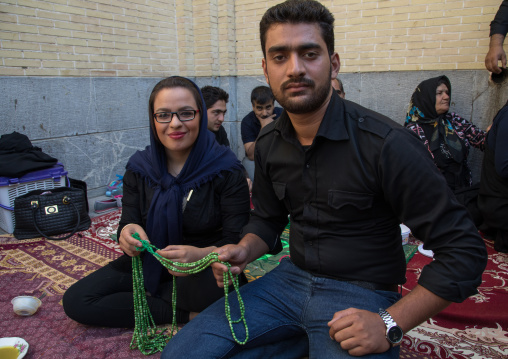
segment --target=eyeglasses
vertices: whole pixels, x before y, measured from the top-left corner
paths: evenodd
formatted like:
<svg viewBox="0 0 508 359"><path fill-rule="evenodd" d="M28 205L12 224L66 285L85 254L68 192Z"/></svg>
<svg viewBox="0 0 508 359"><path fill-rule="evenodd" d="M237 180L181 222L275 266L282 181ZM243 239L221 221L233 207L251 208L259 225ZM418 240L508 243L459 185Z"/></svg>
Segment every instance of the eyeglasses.
<svg viewBox="0 0 508 359"><path fill-rule="evenodd" d="M173 115L176 115L179 120L179 121L184 122L189 121L194 119L199 110L181 110L183 111L171 112L164 112L154 113L153 116L155 120L159 123L169 123L172 121Z"/></svg>

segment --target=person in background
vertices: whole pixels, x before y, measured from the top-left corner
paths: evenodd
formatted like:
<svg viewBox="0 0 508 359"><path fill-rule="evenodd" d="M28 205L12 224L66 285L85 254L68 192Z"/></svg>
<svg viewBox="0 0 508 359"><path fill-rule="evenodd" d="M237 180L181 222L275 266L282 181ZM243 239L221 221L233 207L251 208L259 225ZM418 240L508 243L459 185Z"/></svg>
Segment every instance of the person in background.
<svg viewBox="0 0 508 359"><path fill-rule="evenodd" d="M155 324L172 323L172 273L167 270L150 253L137 251L143 244L131 236L136 233L143 239L162 249L157 252L165 258L184 263L199 260L217 248L228 243L238 243L240 230L249 219L249 195L242 166L230 149L219 145L207 128L207 112L198 87L189 79L174 76L161 81L153 88L149 101L150 145L143 151L138 151L129 159L124 177L123 209L117 233L118 241L124 255L72 285L63 295L63 306L66 313L71 319L86 325L113 327L135 327L133 296L132 257L142 256L144 284L147 295L146 299ZM211 267L199 273L186 276L177 276L176 322L185 323L224 294L224 289L218 288ZM246 284L246 277L241 275L240 282Z"/></svg>
<svg viewBox="0 0 508 359"><path fill-rule="evenodd" d="M202 358L205 352L209 358L302 358L347 358L365 355L369 358L397 358L403 334L454 302L459 302L476 293L487 262L485 245L464 208L455 200L443 177L436 168L428 152L418 138L394 121L350 101L343 101L331 87L331 78L337 76L340 66L339 56L334 50L334 17L319 1L289 0L267 9L260 22L260 37L263 54L262 65L266 80L284 111L278 120L264 127L257 138L255 156L256 168L253 193L254 208L239 245L227 245L216 250L220 260L230 262L231 268L219 263L213 264L217 282L223 286L223 272L240 273L247 264L265 253L280 251L280 236L290 218L290 258L285 258L270 272L241 288L249 339L245 345L235 343L224 310L224 298L215 302L182 329L166 346L160 358ZM402 299L397 286L405 282L406 265L399 224L401 220L435 253L434 260L423 268L416 287ZM239 324L234 326L236 335L241 341L246 337ZM231 313L240 313L238 302L230 300Z"/></svg>
<svg viewBox="0 0 508 359"><path fill-rule="evenodd" d="M201 90L207 110L208 122L208 130L213 132L218 143L228 147L230 146L226 131L222 125L225 119L225 115L227 111L227 103L229 99L228 93L219 87L208 86L204 86Z"/></svg>
<svg viewBox="0 0 508 359"><path fill-rule="evenodd" d="M494 248L499 252L508 253L508 103L498 112L487 135L484 157L483 159L479 193L478 200L478 206L484 218L484 226L486 226L486 230L494 239Z"/></svg>
<svg viewBox="0 0 508 359"><path fill-rule="evenodd" d="M443 75L423 81L416 88L411 98L405 120L405 126L417 134L432 156L436 165L445 178L450 188L462 204L467 207L477 226L481 225L481 216L477 207L477 201L478 185L473 185L472 173L468 164L468 156L471 146L483 151L486 132L480 129L457 114L449 111L451 98L451 84L448 78Z"/></svg>
<svg viewBox="0 0 508 359"><path fill-rule="evenodd" d="M488 71L497 74L501 73L502 70L499 66L499 61L501 61L501 67L506 68L507 59L506 58L506 54L503 48L504 39L508 31L508 0L504 0L501 4L493 20L490 25L490 37L489 50L485 58L485 65Z"/></svg>
<svg viewBox="0 0 508 359"><path fill-rule="evenodd" d="M343 84L339 77L337 77L332 79L332 86L333 88L341 98L345 99L345 93L344 89Z"/></svg>
<svg viewBox="0 0 508 359"><path fill-rule="evenodd" d="M242 162L246 169L251 180L254 181L254 158L255 142L259 134L261 129L279 117L282 112L281 108L274 105L275 99L270 88L266 86L258 86L251 91L251 102L253 111L249 113L242 119L241 126L241 135L245 150L246 159Z"/></svg>

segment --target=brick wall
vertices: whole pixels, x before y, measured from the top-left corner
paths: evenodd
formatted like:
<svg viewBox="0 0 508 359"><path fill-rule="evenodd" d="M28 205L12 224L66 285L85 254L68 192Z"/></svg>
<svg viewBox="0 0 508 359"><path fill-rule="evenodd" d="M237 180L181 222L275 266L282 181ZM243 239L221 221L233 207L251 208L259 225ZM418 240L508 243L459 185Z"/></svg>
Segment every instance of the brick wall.
<svg viewBox="0 0 508 359"><path fill-rule="evenodd" d="M382 1L346 1L328 1L327 4L336 17L335 29L337 52L342 55L343 72L400 71L474 69L482 69L488 46L490 24L501 2L497 0L466 0L462 1L448 0L404 0Z"/></svg>
<svg viewBox="0 0 508 359"><path fill-rule="evenodd" d="M189 77L201 85L221 86L230 94L225 127L233 150L240 160L245 156L240 136L240 120L251 110L250 93L253 88L266 83L261 68L262 53L259 42L259 21L266 9L279 1L226 0L0 0L0 135L17 131L26 134L32 142L63 162L71 177L87 181L92 196L104 193L104 186L124 171L126 162L135 150L144 148L148 143L147 100L151 90L160 78L176 74ZM421 80L443 74L449 76L455 90L451 109L485 129L495 113L508 98L508 82L502 85L492 84L483 64L488 44L489 25L500 4L500 0L391 0L387 1L331 0L322 2L336 15L335 45L342 61L341 74L349 99L402 123L411 93ZM473 153L473 173L478 178L481 153Z"/></svg>
<svg viewBox="0 0 508 359"><path fill-rule="evenodd" d="M179 71L177 51L177 30L175 22L175 4L170 1L132 0L0 0L0 75L27 76L105 76L110 77L165 76Z"/></svg>
<svg viewBox="0 0 508 359"><path fill-rule="evenodd" d="M225 76L236 75L235 46L235 0L195 0L191 2L183 0L178 0L177 5L177 24L179 40L178 45L180 65L179 70L181 75L188 76Z"/></svg>
<svg viewBox="0 0 508 359"><path fill-rule="evenodd" d="M221 0L0 0L0 76L86 76L133 77L144 76L161 77L179 73L185 76L261 76L261 51L259 45L259 21L266 9L280 1ZM379 1L357 0L322 1L335 15L336 50L341 57L343 73L364 72L442 70L467 70L482 69L484 57L487 51L489 26L500 4L500 0L397 0Z"/></svg>

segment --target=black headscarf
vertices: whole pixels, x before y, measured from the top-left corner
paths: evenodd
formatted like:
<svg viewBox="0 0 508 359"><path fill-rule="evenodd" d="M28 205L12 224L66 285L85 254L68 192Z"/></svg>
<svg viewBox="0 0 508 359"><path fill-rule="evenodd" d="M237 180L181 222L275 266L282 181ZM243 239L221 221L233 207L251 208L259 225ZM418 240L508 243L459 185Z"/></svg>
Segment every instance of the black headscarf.
<svg viewBox="0 0 508 359"><path fill-rule="evenodd" d="M449 79L443 75L438 77L432 78L421 82L415 90L411 98L407 113L405 122L406 126L411 123L426 124L432 125L434 129L429 139L429 147L432 152L438 149L442 140L447 145L448 149L454 160L458 163L463 163L464 157L463 144L447 117L448 112L438 115L436 109L436 91L440 81L448 87L450 99L451 99L451 84Z"/></svg>

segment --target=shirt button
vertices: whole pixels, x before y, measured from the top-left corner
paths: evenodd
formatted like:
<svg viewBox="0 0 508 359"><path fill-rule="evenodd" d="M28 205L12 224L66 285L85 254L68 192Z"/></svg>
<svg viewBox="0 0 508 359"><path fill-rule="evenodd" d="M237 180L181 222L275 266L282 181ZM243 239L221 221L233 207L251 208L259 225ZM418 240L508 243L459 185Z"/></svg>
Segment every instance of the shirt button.
<svg viewBox="0 0 508 359"><path fill-rule="evenodd" d="M310 165L308 162L306 165L307 170L309 167L310 169Z"/></svg>
<svg viewBox="0 0 508 359"><path fill-rule="evenodd" d="M358 120L358 122L364 122L364 118L360 117Z"/></svg>

